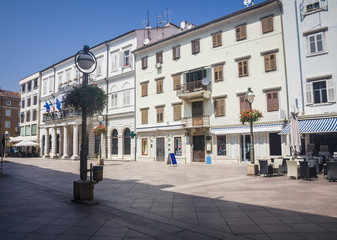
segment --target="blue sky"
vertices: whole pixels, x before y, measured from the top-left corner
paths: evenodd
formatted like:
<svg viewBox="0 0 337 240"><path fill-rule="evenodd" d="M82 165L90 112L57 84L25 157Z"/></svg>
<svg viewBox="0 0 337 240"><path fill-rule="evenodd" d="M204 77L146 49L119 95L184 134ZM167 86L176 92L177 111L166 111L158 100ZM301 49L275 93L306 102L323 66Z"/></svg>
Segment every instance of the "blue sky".
<svg viewBox="0 0 337 240"><path fill-rule="evenodd" d="M163 11L169 10L171 22L178 25L184 20L199 25L235 11L239 10L245 7L242 0L181 1L174 0L164 1L155 0L145 1L134 0L124 1L102 0L0 0L0 50L1 54L0 61L1 70L0 79L0 88L19 92L19 81L24 78L68 57L82 49L84 44L93 46L134 29L144 28L143 22L147 17L147 10L149 10L150 26L156 27L156 15L161 15ZM255 4L262 2L264 0L256 0Z"/></svg>

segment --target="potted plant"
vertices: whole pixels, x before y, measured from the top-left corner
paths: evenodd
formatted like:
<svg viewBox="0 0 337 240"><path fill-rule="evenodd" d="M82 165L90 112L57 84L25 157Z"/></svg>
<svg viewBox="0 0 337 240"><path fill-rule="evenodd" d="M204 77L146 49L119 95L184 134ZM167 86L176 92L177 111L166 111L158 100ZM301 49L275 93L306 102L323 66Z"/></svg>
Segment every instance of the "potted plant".
<svg viewBox="0 0 337 240"><path fill-rule="evenodd" d="M243 125L246 122L250 123L251 122L255 122L259 120L259 119L263 117L262 112L256 109L253 109L249 110L244 110L240 115L240 121Z"/></svg>

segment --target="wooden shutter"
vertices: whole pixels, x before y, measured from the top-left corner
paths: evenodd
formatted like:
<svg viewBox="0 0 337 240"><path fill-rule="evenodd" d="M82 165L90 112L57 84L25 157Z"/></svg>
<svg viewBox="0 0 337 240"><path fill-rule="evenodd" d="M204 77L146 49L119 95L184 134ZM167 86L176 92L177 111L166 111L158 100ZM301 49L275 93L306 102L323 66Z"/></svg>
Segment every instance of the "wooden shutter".
<svg viewBox="0 0 337 240"><path fill-rule="evenodd" d="M336 101L335 96L335 90L333 80L326 80L327 88L327 98L328 102L332 102Z"/></svg>
<svg viewBox="0 0 337 240"><path fill-rule="evenodd" d="M247 100L246 102L245 95L243 95L239 97L240 101L240 113L241 113L245 110L249 110L249 104Z"/></svg>
<svg viewBox="0 0 337 240"><path fill-rule="evenodd" d="M141 84L142 88L142 97L149 95L148 94L148 83L143 83Z"/></svg>
<svg viewBox="0 0 337 240"><path fill-rule="evenodd" d="M163 63L162 52L158 52L157 54L156 52L156 63Z"/></svg>
<svg viewBox="0 0 337 240"><path fill-rule="evenodd" d="M242 60L238 62L238 69L239 77L247 76L248 74L248 60L246 59L244 60Z"/></svg>
<svg viewBox="0 0 337 240"><path fill-rule="evenodd" d="M147 67L147 57L143 57L142 60L142 69L146 69Z"/></svg>
<svg viewBox="0 0 337 240"><path fill-rule="evenodd" d="M223 80L223 65L217 65L219 66L215 66L214 69L214 81L219 81Z"/></svg>
<svg viewBox="0 0 337 240"><path fill-rule="evenodd" d="M180 57L180 46L176 46L172 48L173 59L179 59Z"/></svg>
<svg viewBox="0 0 337 240"><path fill-rule="evenodd" d="M181 120L181 104L177 104L173 106L174 110L174 121L178 121Z"/></svg>
<svg viewBox="0 0 337 240"><path fill-rule="evenodd" d="M265 67L265 72L274 71L276 70L276 54L274 53L270 54L266 54L264 57Z"/></svg>
<svg viewBox="0 0 337 240"><path fill-rule="evenodd" d="M163 91L163 79L159 79L157 80L156 80L157 94L160 93L164 92Z"/></svg>
<svg viewBox="0 0 337 240"><path fill-rule="evenodd" d="M278 91L273 91L271 92L267 92L267 110L268 112L273 111L278 111L279 109L278 95Z"/></svg>
<svg viewBox="0 0 337 240"><path fill-rule="evenodd" d="M313 104L313 96L312 83L306 83L306 96L307 104Z"/></svg>
<svg viewBox="0 0 337 240"><path fill-rule="evenodd" d="M141 109L142 123L143 124L147 124L148 122L148 109L143 109L142 111Z"/></svg>
<svg viewBox="0 0 337 240"><path fill-rule="evenodd" d="M222 44L222 39L221 32L216 33L212 34L212 38L213 48L216 47L221 46Z"/></svg>
<svg viewBox="0 0 337 240"><path fill-rule="evenodd" d="M262 30L263 34L270 32L274 30L273 25L273 18L274 20L273 16L269 16L269 17L264 18L261 20L262 26Z"/></svg>
<svg viewBox="0 0 337 240"><path fill-rule="evenodd" d="M225 99L223 98L218 98L220 99L215 99L215 115L216 117L220 117L225 115Z"/></svg>
<svg viewBox="0 0 337 240"><path fill-rule="evenodd" d="M159 122L163 122L163 109L164 111L163 107L158 107L157 110L157 120L158 124Z"/></svg>
<svg viewBox="0 0 337 240"><path fill-rule="evenodd" d="M199 39L195 40L194 39L191 43L192 48L192 52L193 54L196 53L200 52L200 46Z"/></svg>
<svg viewBox="0 0 337 240"><path fill-rule="evenodd" d="M179 90L181 87L181 76L180 74L178 75L173 76L173 83L174 87L173 85L174 90Z"/></svg>
<svg viewBox="0 0 337 240"><path fill-rule="evenodd" d="M246 24L236 27L236 39L237 41L241 40L246 39Z"/></svg>

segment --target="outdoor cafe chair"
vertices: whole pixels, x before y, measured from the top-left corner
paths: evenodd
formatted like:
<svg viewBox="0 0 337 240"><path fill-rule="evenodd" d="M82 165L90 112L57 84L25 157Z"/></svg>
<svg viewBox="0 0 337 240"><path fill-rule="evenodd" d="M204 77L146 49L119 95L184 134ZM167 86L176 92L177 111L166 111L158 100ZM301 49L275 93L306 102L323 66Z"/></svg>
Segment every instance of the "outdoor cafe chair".
<svg viewBox="0 0 337 240"><path fill-rule="evenodd" d="M299 167L297 161L291 160L286 160L287 168L287 174L288 178L295 177L297 179L298 179L300 175L299 171Z"/></svg>
<svg viewBox="0 0 337 240"><path fill-rule="evenodd" d="M327 169L326 167L327 174L327 178L330 182L330 180L336 181L337 179L337 162L328 162L326 163L327 165Z"/></svg>
<svg viewBox="0 0 337 240"><path fill-rule="evenodd" d="M310 178L317 178L317 175L316 166L314 166L310 165L308 161L301 161L300 164L300 177L303 179L310 180Z"/></svg>
<svg viewBox="0 0 337 240"><path fill-rule="evenodd" d="M260 175L264 174L264 175L268 177L271 176L272 176L273 172L273 170L272 165L268 165L268 161L266 160L259 160L260 170Z"/></svg>

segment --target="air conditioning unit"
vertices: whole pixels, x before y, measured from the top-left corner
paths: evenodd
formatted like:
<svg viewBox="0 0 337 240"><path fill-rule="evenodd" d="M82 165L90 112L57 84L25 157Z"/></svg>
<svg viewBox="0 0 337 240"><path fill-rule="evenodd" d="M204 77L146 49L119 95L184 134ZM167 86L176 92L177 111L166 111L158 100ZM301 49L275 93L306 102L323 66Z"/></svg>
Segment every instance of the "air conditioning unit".
<svg viewBox="0 0 337 240"><path fill-rule="evenodd" d="M156 63L155 67L157 68L161 68L162 66L162 64L160 63Z"/></svg>

